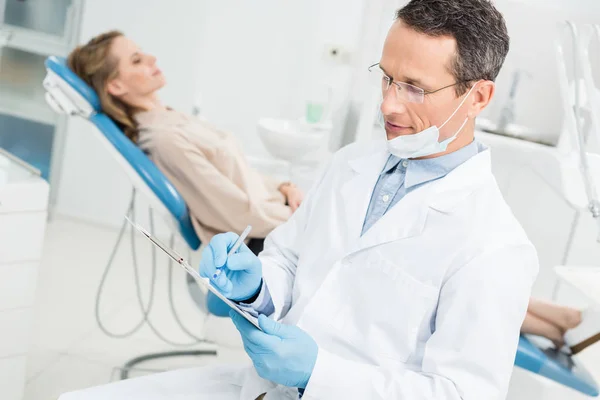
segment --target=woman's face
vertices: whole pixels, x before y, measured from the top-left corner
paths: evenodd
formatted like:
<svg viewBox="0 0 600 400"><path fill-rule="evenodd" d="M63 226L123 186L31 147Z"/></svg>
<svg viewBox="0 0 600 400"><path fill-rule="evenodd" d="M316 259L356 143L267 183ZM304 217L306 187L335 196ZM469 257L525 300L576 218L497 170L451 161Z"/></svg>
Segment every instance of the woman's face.
<svg viewBox="0 0 600 400"><path fill-rule="evenodd" d="M107 83L107 90L113 95L129 103L135 103L142 99L152 96L158 90L164 86L166 82L161 70L156 65L156 58L149 54L145 53L132 41L124 36L119 36L112 42L110 50L110 55L118 61L118 76Z"/></svg>

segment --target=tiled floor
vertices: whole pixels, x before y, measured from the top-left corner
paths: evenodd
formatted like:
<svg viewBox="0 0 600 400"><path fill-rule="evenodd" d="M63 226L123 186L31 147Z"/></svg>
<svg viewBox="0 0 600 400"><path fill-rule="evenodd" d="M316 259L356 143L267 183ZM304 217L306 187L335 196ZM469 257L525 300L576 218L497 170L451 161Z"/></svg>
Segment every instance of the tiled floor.
<svg viewBox="0 0 600 400"><path fill-rule="evenodd" d="M160 341L146 324L130 337L122 339L111 338L101 331L95 319L96 293L117 232L65 219L57 218L49 223L38 281L36 311L31 349L29 359L25 400L42 400L55 399L63 392L102 384L118 379L119 367L132 358L147 353L173 350L215 348L214 344L197 344L191 347L173 346ZM204 325L206 317L191 300L184 280L185 271L173 268L173 289L176 309L188 330L198 336L204 335L209 339L219 338L218 356L163 359L143 364L142 369L161 370L210 363L234 363L246 359L235 330L229 320L210 317ZM136 291L129 241L121 246L114 265L109 274L101 300L100 312L101 320L110 331L124 333L136 326L142 317L136 297ZM161 257L158 262L154 303L149 319L162 335L173 342L186 344L194 341L177 326L170 311L167 292L168 274L166 259ZM137 237L142 297L147 303L151 274L150 249L141 237ZM145 371L134 371L133 376L143 374Z"/></svg>

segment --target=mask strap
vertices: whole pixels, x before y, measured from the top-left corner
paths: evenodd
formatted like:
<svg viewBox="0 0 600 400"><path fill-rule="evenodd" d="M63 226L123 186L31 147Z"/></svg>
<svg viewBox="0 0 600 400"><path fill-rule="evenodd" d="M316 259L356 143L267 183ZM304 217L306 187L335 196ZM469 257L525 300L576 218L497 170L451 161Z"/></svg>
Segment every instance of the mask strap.
<svg viewBox="0 0 600 400"><path fill-rule="evenodd" d="M468 97L479 81L474 84L465 96L461 102L451 115L448 118L438 129L441 130L446 124L458 111L462 106Z"/></svg>
<svg viewBox="0 0 600 400"><path fill-rule="evenodd" d="M468 120L468 118L465 118L464 122L462 124L455 134L451 137L448 139L454 140L458 135L464 127L466 124Z"/></svg>

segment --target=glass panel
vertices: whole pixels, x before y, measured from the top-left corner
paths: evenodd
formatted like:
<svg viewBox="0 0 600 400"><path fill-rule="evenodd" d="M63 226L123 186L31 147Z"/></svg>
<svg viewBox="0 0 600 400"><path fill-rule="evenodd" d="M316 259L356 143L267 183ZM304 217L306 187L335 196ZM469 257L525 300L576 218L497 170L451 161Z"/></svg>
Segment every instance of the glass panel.
<svg viewBox="0 0 600 400"><path fill-rule="evenodd" d="M50 165L54 132L55 126L40 123L29 120L3 114L0 114L0 147L6 150L39 170L43 178L48 180L50 169Z"/></svg>
<svg viewBox="0 0 600 400"><path fill-rule="evenodd" d="M50 34L59 36L63 36L67 22L67 12L73 0L3 0L6 2L4 12L4 23L7 24ZM4 2L0 0L0 6Z"/></svg>
<svg viewBox="0 0 600 400"><path fill-rule="evenodd" d="M5 47L0 50L0 146L40 170L44 178L48 180L51 153L56 115L45 102L44 93L42 82L45 75L44 56Z"/></svg>
<svg viewBox="0 0 600 400"><path fill-rule="evenodd" d="M45 56L6 47L0 50L0 113L11 109L23 117L23 113L31 119L48 123L53 123L56 117L45 101L45 92L42 83L46 73L44 64Z"/></svg>

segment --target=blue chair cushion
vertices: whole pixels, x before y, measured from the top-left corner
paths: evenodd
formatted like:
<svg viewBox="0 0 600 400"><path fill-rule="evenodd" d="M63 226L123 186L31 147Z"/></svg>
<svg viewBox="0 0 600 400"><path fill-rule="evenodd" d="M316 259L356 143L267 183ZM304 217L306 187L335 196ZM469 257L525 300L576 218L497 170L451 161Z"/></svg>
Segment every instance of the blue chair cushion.
<svg viewBox="0 0 600 400"><path fill-rule="evenodd" d="M194 230L186 204L181 195L156 166L142 151L125 136L112 119L102 113L99 99L95 92L81 79L69 69L64 58L50 56L45 63L46 67L55 73L68 83L89 102L97 112L90 117L90 121L94 124L115 148L130 164L178 222L181 234L191 248L195 250L199 248L200 241Z"/></svg>
<svg viewBox="0 0 600 400"><path fill-rule="evenodd" d="M587 371L575 364L572 358L565 354L554 349L543 350L532 344L526 337L521 336L519 342L518 349L515 361L515 365L524 369L548 378L587 395L592 396L598 396L599 392L597 384Z"/></svg>
<svg viewBox="0 0 600 400"><path fill-rule="evenodd" d="M207 308L209 313L216 316L221 317L228 317L231 307L212 293L208 291L207 296Z"/></svg>

